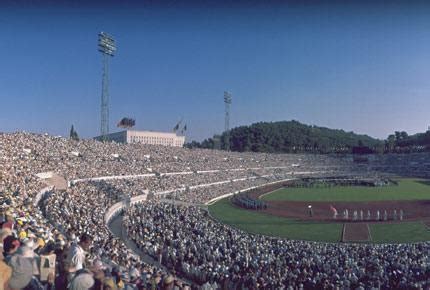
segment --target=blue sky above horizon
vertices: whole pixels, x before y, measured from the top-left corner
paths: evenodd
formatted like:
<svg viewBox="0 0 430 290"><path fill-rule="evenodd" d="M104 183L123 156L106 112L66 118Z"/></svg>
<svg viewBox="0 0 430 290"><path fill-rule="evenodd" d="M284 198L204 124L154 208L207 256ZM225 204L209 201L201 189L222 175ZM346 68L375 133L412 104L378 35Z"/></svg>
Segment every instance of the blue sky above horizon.
<svg viewBox="0 0 430 290"><path fill-rule="evenodd" d="M315 2L311 4L249 1L232 2L210 1L187 2L175 1L153 1L143 2L131 1L75 2L13 1L0 3L0 105L0 132L21 130L67 136L72 123L81 137L91 137L100 133L101 57L97 50L97 35L101 30L113 34L119 50L111 62L110 103L110 131L117 131L116 124L122 117L136 118L136 129L170 131L181 117L188 126L187 136L188 140L200 140L221 132L224 127L223 91L232 92L231 127L262 121L298 120L303 123L345 130L384 139L395 130L404 130L411 134L425 131L430 123L427 112L430 105L430 5L423 2L406 2L351 4L336 2Z"/></svg>

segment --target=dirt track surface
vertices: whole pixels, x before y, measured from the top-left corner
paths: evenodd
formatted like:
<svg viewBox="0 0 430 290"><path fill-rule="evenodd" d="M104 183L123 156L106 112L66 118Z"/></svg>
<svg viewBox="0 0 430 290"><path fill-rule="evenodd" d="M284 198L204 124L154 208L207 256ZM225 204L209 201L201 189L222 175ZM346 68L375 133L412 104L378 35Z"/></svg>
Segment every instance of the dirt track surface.
<svg viewBox="0 0 430 290"><path fill-rule="evenodd" d="M344 225L342 239L343 242L367 242L371 240L370 237L369 228L367 223L345 223Z"/></svg>
<svg viewBox="0 0 430 290"><path fill-rule="evenodd" d="M268 207L263 212L273 215L291 218L295 218L305 220L325 221L336 222L365 222L370 223L379 222L400 222L400 210L403 210L403 221L426 220L430 220L430 200L423 200L421 201L382 201L360 202L314 202L292 201L265 201ZM333 212L330 207L332 206L337 210L338 214L336 219L333 218ZM348 219L345 219L343 214L346 209L348 210ZM312 205L312 217L310 216L308 206ZM387 211L387 220L384 221L384 211ZM357 218L354 220L354 211L357 211ZM251 197L256 198L262 194L255 194ZM361 219L360 211L363 211L363 219ZM377 218L377 211L379 211L379 221ZM368 211L370 211L370 219L368 219ZM394 216L394 210L396 210L397 216Z"/></svg>

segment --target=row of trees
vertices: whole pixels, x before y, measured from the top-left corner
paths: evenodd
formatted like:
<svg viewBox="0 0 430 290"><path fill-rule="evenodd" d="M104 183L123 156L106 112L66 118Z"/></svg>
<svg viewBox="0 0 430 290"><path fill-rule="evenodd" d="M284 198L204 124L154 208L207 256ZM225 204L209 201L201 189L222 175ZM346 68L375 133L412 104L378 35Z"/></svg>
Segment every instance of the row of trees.
<svg viewBox="0 0 430 290"><path fill-rule="evenodd" d="M77 140L78 142L79 138L78 134L74 128L74 126L72 125L70 130L69 137L69 138L73 140Z"/></svg>
<svg viewBox="0 0 430 290"><path fill-rule="evenodd" d="M229 139L230 150L242 152L246 151L280 153L298 153L305 152L314 153L351 152L353 147L358 146L367 147L374 151L378 146L383 150L384 144L382 141L372 138L366 135L360 135L342 130L338 130L321 127L307 125L293 120L294 121L271 122L261 122L246 126L237 127L220 135L216 135L212 138L207 139L200 143L194 141L188 144L188 147L194 147L216 149L227 149Z"/></svg>
<svg viewBox="0 0 430 290"><path fill-rule="evenodd" d="M413 135L409 135L404 131L396 131L392 134L389 135L385 142L386 151L391 152L404 153L413 152L430 151L430 130L428 130L424 133L418 133Z"/></svg>
<svg viewBox="0 0 430 290"><path fill-rule="evenodd" d="M393 134L389 135L386 140L379 140L366 135L361 135L336 129L308 125L292 120L293 121L271 122L262 122L253 124L249 126L242 126L231 129L229 132L225 132L221 135L216 135L201 142L194 141L185 145L190 148L202 148L228 150L242 152L247 151L277 153L347 153L362 154L385 153L397 153L414 152L430 150L430 131L410 136L404 131L397 131Z"/></svg>

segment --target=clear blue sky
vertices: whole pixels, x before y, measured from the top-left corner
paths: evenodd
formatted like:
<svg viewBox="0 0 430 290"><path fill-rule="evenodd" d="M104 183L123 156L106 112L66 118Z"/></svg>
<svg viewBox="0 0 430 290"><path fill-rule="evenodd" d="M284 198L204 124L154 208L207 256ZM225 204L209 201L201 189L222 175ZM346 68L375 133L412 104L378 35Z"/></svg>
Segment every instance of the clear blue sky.
<svg viewBox="0 0 430 290"><path fill-rule="evenodd" d="M279 3L253 4L246 2L199 1L195 3L180 1L149 1L145 4L123 1L102 2L89 5L82 1L67 3L33 1L34 5L0 3L0 132L22 130L67 136L72 123L83 138L100 134L101 57L97 50L97 33L104 30L117 39L118 53L111 61L110 106L110 130L115 131L118 120L126 116L135 117L137 129L170 131L182 116L187 124L189 139L201 140L222 131L224 126L223 90L232 92L231 127L260 121L297 120L301 122L368 134L374 137L385 138L395 130L404 130L409 133L424 132L430 124L430 6L423 2L387 4L339 4L327 2L316 4Z"/></svg>

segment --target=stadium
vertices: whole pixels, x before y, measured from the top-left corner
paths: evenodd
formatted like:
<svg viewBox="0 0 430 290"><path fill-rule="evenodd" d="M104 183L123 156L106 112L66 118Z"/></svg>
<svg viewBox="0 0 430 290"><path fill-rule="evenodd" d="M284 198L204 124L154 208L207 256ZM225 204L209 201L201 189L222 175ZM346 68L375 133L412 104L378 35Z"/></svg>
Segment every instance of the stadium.
<svg viewBox="0 0 430 290"><path fill-rule="evenodd" d="M2 28L0 88L0 290L283 290L332 289L341 290L430 289L430 129L428 125L430 58L430 5L423 1L255 1L4 1L0 1L0 21Z"/></svg>
<svg viewBox="0 0 430 290"><path fill-rule="evenodd" d="M214 150L190 149L152 145L107 143L91 140L76 141L62 138L26 133L0 134L2 162L1 197L2 237L14 232L24 246L42 255L55 250L58 258L85 233L93 239L88 259L110 267L120 281L134 281L138 278L143 285L175 281L177 287L228 289L256 288L261 289L342 287L347 288L426 288L429 284L429 256L424 254L429 251L428 206L428 153L383 155L365 165L355 163L350 155L329 155L238 153ZM233 203L233 197L241 201L241 197L264 203L266 207L251 209ZM4 249L7 258L16 247L8 242ZM364 234L359 234L363 223L371 229ZM387 199L394 196L399 200L393 206ZM335 220L330 205L339 212ZM308 205L313 205L313 214L309 215ZM343 213L347 208L350 213L347 218ZM380 210L380 216L376 218L376 210ZM361 202L356 208L353 202ZM367 218L367 210L373 215Z"/></svg>

